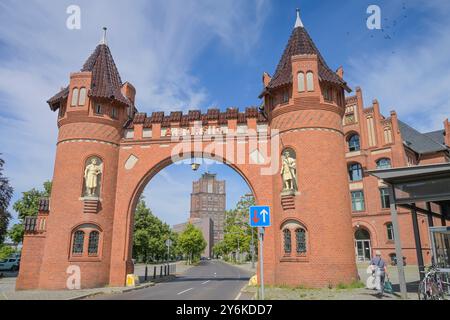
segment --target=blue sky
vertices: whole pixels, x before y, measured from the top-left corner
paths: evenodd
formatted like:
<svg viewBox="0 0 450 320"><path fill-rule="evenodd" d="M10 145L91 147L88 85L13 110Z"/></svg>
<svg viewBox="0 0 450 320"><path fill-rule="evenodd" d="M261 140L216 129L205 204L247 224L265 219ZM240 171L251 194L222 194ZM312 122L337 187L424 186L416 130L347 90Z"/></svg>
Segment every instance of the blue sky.
<svg viewBox="0 0 450 320"><path fill-rule="evenodd" d="M206 109L212 106L222 108L233 106L243 108L261 103L257 97L262 88L261 79L263 71L273 73L295 23L295 8L300 7L303 22L332 69L344 66L346 79L351 87L360 86L363 90L366 106L376 97L380 102L382 111L386 114L395 109L402 119L422 131L441 129L443 120L450 115L450 73L446 72L450 66L450 2L446 0L395 0L377 1L355 0L288 1L262 0L163 0L97 1L55 0L28 1L0 0L0 151L6 161L5 172L15 189L14 202L25 191L52 177L57 132L55 115L44 102L67 83L69 72L78 71L100 40L102 26L108 26L108 42L123 80L129 80L137 89L137 104L140 111ZM151 182L146 191L149 204L157 214L182 211L182 207L165 207L163 199L166 183L183 172L188 180L177 189L172 185L170 195L179 189L180 203L187 203L193 178L187 170L169 167ZM381 6L383 30L368 30L366 26L366 9L371 3ZM74 3L81 7L81 30L67 30L66 25L66 8ZM223 179L235 181L245 194L246 187L237 175L219 166L214 168ZM152 199L150 188L159 196Z"/></svg>

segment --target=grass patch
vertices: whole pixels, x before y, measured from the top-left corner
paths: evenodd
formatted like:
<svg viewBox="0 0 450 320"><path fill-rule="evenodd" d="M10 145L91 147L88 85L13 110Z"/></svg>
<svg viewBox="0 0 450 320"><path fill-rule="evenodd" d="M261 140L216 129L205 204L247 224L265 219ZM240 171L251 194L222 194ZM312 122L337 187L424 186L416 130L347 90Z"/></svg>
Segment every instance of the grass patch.
<svg viewBox="0 0 450 320"><path fill-rule="evenodd" d="M349 284L347 284L341 283L337 284L336 289L340 290L351 289L356 289L363 288L365 287L364 283L361 282L356 280Z"/></svg>

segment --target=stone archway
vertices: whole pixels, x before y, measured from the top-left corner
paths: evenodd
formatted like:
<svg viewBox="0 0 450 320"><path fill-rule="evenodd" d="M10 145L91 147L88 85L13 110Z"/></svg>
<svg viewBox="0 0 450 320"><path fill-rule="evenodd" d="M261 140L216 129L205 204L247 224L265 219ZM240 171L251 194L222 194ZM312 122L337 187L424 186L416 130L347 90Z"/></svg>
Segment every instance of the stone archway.
<svg viewBox="0 0 450 320"><path fill-rule="evenodd" d="M133 236L134 213L139 197L150 180L162 170L167 167L175 163L174 158L172 153L177 144L174 144L169 147L164 147L162 152L155 153L149 152L148 148L137 147L129 149L123 149L119 157L119 171L117 183L119 187L116 194L116 209L114 217L114 227L112 243L112 252L115 252L111 259L110 285L123 285L123 280L128 274L133 272L132 255L132 234ZM252 164L245 163L241 164L232 163L223 157L213 154L205 152L192 152L177 157L176 161L180 161L192 158L199 158L215 160L228 166L241 176L248 186L255 198L256 204L269 204L271 207L270 191L263 186L271 183L271 176L264 177L260 175L261 165ZM133 159L134 164L130 165L130 159ZM123 189L119 186L127 186ZM267 241L270 242L270 234ZM121 163L124 167L120 168Z"/></svg>

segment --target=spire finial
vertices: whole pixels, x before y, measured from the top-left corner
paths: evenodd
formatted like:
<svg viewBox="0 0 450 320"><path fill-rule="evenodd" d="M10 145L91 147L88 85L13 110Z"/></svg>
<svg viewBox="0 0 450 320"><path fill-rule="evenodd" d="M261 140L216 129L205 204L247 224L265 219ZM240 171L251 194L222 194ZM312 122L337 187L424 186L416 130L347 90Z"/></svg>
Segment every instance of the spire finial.
<svg viewBox="0 0 450 320"><path fill-rule="evenodd" d="M103 27L103 36L100 42L100 44L105 45L107 45L106 35L107 29L106 27Z"/></svg>
<svg viewBox="0 0 450 320"><path fill-rule="evenodd" d="M295 26L295 28L299 27L303 27L303 25L302 21L300 17L300 10L298 7L296 10L297 16Z"/></svg>

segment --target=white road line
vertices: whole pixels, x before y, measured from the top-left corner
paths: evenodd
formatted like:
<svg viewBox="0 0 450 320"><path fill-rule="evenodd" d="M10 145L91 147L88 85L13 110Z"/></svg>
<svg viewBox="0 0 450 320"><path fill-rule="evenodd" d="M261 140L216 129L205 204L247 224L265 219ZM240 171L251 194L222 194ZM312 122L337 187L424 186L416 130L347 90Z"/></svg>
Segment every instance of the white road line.
<svg viewBox="0 0 450 320"><path fill-rule="evenodd" d="M193 290L193 288L190 288L188 289L178 293L177 295L180 295L187 292L191 290Z"/></svg>
<svg viewBox="0 0 450 320"><path fill-rule="evenodd" d="M202 285L206 284L211 281L209 280L204 282L203 281Z"/></svg>
<svg viewBox="0 0 450 320"><path fill-rule="evenodd" d="M239 300L241 296L242 293L240 291L239 293L234 300Z"/></svg>

